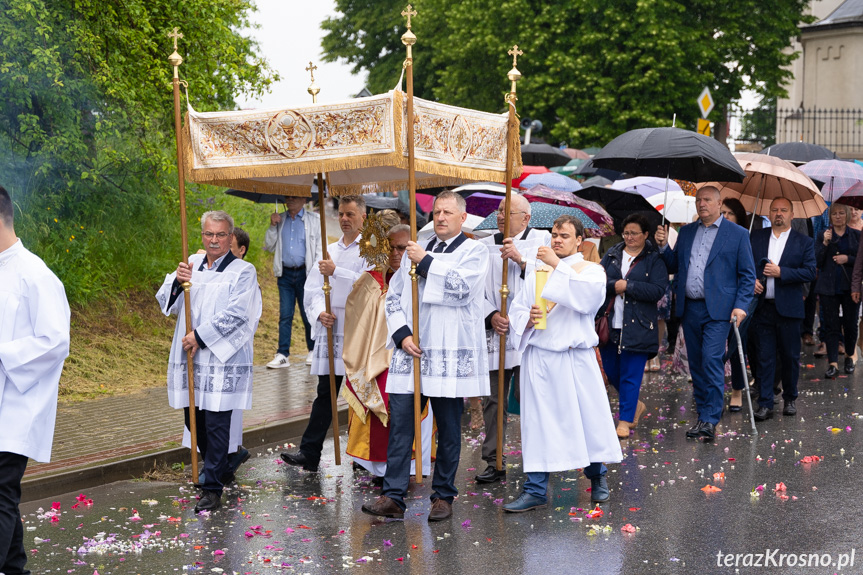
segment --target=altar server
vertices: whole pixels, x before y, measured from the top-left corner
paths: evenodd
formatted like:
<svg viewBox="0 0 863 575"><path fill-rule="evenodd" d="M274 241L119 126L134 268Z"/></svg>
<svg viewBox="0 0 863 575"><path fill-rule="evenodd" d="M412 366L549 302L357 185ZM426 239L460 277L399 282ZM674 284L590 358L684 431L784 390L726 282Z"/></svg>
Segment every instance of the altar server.
<svg viewBox="0 0 863 575"><path fill-rule="evenodd" d="M333 341L336 393L340 390L345 371L342 356L344 344L346 301L354 283L369 266L359 254L360 233L366 217L366 204L362 196L343 196L339 203L339 223L343 236L336 242L327 247L329 259L319 261L309 274L304 287L304 303L307 315L313 323L314 354L312 360L311 374L318 376L317 394L298 451L281 453L281 459L286 463L301 467L308 471L317 472L327 432L332 422L327 333L328 326L333 328ZM326 313L325 298L322 288L324 276L328 276L332 291L330 297L331 313Z"/></svg>
<svg viewBox="0 0 863 575"><path fill-rule="evenodd" d="M176 272L168 275L156 297L165 315L177 314L177 321L169 359L168 374L169 405L176 409L184 408L187 428L189 424L189 404L187 370L187 351L191 349L194 359L195 410L198 448L204 460L204 480L201 497L196 506L196 511L217 509L221 505L222 479L228 469L228 449L232 409L251 409L252 396L253 336L262 311L262 305L255 267L234 255L230 250L234 226L232 217L221 210L203 213L201 220L205 255L191 255L188 263L179 262ZM187 333L182 283L191 282L191 314L194 331Z"/></svg>
<svg viewBox="0 0 863 575"><path fill-rule="evenodd" d="M497 215L499 233L478 240L488 247L490 257L485 287L485 316L487 345L489 364L490 395L483 399L483 415L485 435L482 446L482 458L487 464L486 469L474 478L479 483L491 483L506 478L505 467L498 471L496 467L497 427L499 371L500 335L510 331L509 319L500 314L501 304L502 265L504 260L509 260L507 270L508 304L512 302L523 287L526 276L535 266L537 248L550 243L549 231L530 228L531 206L525 197L514 194L511 199L510 218L510 231L504 240L504 219L505 200L501 200ZM509 386L512 379L518 397L520 374L521 354L513 344L513 339L511 335L506 338L504 381L504 423L501 444L505 444L507 421L506 414L509 410L506 400L509 395ZM501 459L505 465L506 457L504 453Z"/></svg>
<svg viewBox="0 0 863 575"><path fill-rule="evenodd" d="M414 358L420 358L422 402L430 401L438 427L438 448L432 485L430 521L439 521L452 516L452 503L457 491L455 484L461 445L461 419L465 397L485 396L489 394L488 363L483 320L484 285L488 264L488 249L478 242L467 238L461 231L466 215L464 198L447 190L436 197L433 213L435 236L423 245L410 241L400 268L392 279L385 303L390 347L395 347L386 384L389 399L391 427L382 495L375 502L363 506L363 511L373 515L403 519L414 435ZM412 320L411 262L417 264L419 299L419 326L414 326ZM412 334L418 328L420 345L413 343Z"/></svg>
<svg viewBox="0 0 863 575"><path fill-rule="evenodd" d="M536 302L537 272L531 273L513 304L510 316L518 349L522 352L521 425L523 463L527 478L520 498L503 506L506 512L522 512L545 506L550 472L582 468L591 482L591 501L607 502L609 493L603 462L620 462L622 455L595 350L598 340L594 327L594 318L605 297L606 276L602 266L584 261L577 248L583 240L583 226L577 218L565 215L557 219L552 230L551 247L539 247L537 256L549 269L545 286L541 290L543 310ZM547 314L545 329L534 329L544 310Z"/></svg>
<svg viewBox="0 0 863 575"><path fill-rule="evenodd" d="M0 186L0 423L0 544L0 573L31 573L26 569L27 555L23 542L24 530L19 509L21 494L21 482L29 457L42 463L50 460L56 414L59 382L65 358L69 355L70 331L70 312L63 285L39 257L27 250L15 234L13 224L13 205L7 191Z"/></svg>

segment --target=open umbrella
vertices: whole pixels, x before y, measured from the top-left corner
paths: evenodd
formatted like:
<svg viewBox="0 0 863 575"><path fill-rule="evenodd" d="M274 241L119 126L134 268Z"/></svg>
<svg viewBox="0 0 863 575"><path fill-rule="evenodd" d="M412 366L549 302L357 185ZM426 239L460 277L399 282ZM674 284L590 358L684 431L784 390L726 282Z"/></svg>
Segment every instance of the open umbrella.
<svg viewBox="0 0 863 575"><path fill-rule="evenodd" d="M520 186L521 181L529 175L534 174L550 173L550 170L544 166L536 165L527 165L522 167L522 172L520 176L516 177L511 180L511 184L512 188L516 188Z"/></svg>
<svg viewBox="0 0 863 575"><path fill-rule="evenodd" d="M276 205L285 201L286 196L278 194L270 194L233 189L229 189L224 192L225 194L244 199L257 203L275 204Z"/></svg>
<svg viewBox="0 0 863 575"><path fill-rule="evenodd" d="M586 147L581 150L587 154L588 154L588 156L592 157L601 150L601 148L594 146L590 146L592 147Z"/></svg>
<svg viewBox="0 0 863 575"><path fill-rule="evenodd" d="M581 209L577 208L544 203L531 203L531 217L530 224L532 228L543 229L551 229L556 218L562 215L570 215L574 216L580 220L586 229L598 229L598 225L591 220ZM483 222L474 228L475 231L490 230L498 230L497 215L492 213L482 221Z"/></svg>
<svg viewBox="0 0 863 575"><path fill-rule="evenodd" d="M506 194L506 185L502 183L488 182L478 182L463 185L452 189L452 191L462 195L462 197L468 197L473 194L479 192L504 195Z"/></svg>
<svg viewBox="0 0 863 575"><path fill-rule="evenodd" d="M531 174L521 181L520 186L523 189L528 189L538 185L542 185L552 189L568 192L574 192L582 187L578 182L566 176L552 172L542 174Z"/></svg>
<svg viewBox="0 0 863 575"><path fill-rule="evenodd" d="M713 181L743 181L745 174L728 149L716 140L688 130L670 127L636 129L618 136L593 157L592 162L596 167L617 170L639 176L650 176L688 180L694 182Z"/></svg>
<svg viewBox="0 0 863 575"><path fill-rule="evenodd" d="M598 176L603 177L611 181L615 181L627 177L623 172L613 169L609 169L601 168L595 165L592 160L588 160L570 175L584 176L588 178Z"/></svg>
<svg viewBox="0 0 863 575"><path fill-rule="evenodd" d="M644 197L634 193L617 190L602 186L589 186L574 193L575 196L600 204L613 217L616 232L621 232L620 225L626 216L632 213L640 213L646 216L653 229L661 223L662 217Z"/></svg>
<svg viewBox="0 0 863 575"><path fill-rule="evenodd" d="M648 176L639 176L636 177L618 180L613 182L610 187L617 190L634 192L646 198L662 193L666 191L666 182L664 178L660 178ZM672 180L668 182L667 189L669 193L674 192L683 192L678 184Z"/></svg>
<svg viewBox="0 0 863 575"><path fill-rule="evenodd" d="M568 154L571 158L576 159L582 159L586 160L590 158L590 155L586 152L582 150L571 148L564 148L564 152Z"/></svg>
<svg viewBox="0 0 863 575"><path fill-rule="evenodd" d="M569 192L563 192L538 185L524 192L524 197L531 202L549 203L580 208L599 228L595 230L591 229L585 231L586 237L603 237L614 234L614 220L608 212L598 203L580 198Z"/></svg>
<svg viewBox="0 0 863 575"><path fill-rule="evenodd" d="M532 143L521 146L521 150L522 160L524 164L550 167L555 166L564 166L572 159L566 152L559 148L543 143Z"/></svg>
<svg viewBox="0 0 863 575"><path fill-rule="evenodd" d="M743 183L727 182L700 183L699 187L711 185L720 189L723 199L729 197L739 199L747 211L759 215L768 215L771 201L775 198L783 197L792 202L793 217L800 218L818 216L828 207L817 187L808 176L789 162L775 156L769 156L762 154L748 153L736 155L736 158L747 175Z"/></svg>
<svg viewBox="0 0 863 575"><path fill-rule="evenodd" d="M836 200L855 184L863 180L863 167L853 162L834 159L830 160L817 160L806 163L799 170L814 180L825 182L820 192L828 203Z"/></svg>
<svg viewBox="0 0 863 575"><path fill-rule="evenodd" d="M760 154L777 157L783 159L796 165L804 164L814 160L833 159L837 158L836 153L822 146L803 142L787 142L772 145L761 151Z"/></svg>
<svg viewBox="0 0 863 575"><path fill-rule="evenodd" d="M467 213L479 216L483 218L487 216L499 208L500 204L504 197L500 195L477 192L466 198L466 207Z"/></svg>
<svg viewBox="0 0 863 575"><path fill-rule="evenodd" d="M665 194L656 194L646 199L653 205L657 212L662 214L670 223L683 224L692 222L697 213L695 202L695 197L685 195L681 190L676 192L670 192L665 200Z"/></svg>
<svg viewBox="0 0 863 575"><path fill-rule="evenodd" d="M568 176L573 175L578 169L581 166L589 160L583 159L575 159L570 161L567 165L563 166L557 166L550 168L551 171Z"/></svg>
<svg viewBox="0 0 863 575"><path fill-rule="evenodd" d="M848 205L857 209L863 209L863 182L858 182L849 188L836 202L836 203Z"/></svg>

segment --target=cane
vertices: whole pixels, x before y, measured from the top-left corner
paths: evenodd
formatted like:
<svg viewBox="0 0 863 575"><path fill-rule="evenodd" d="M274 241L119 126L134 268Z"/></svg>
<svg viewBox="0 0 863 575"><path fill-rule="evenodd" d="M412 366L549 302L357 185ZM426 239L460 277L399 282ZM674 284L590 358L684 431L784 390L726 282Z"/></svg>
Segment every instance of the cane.
<svg viewBox="0 0 863 575"><path fill-rule="evenodd" d="M738 351L740 359L746 395L750 413L751 424L753 432L757 433L757 430L754 417L754 413L751 400L749 382L747 374L741 337L739 331L737 323L737 318L736 316L732 319L732 323L737 342Z"/></svg>

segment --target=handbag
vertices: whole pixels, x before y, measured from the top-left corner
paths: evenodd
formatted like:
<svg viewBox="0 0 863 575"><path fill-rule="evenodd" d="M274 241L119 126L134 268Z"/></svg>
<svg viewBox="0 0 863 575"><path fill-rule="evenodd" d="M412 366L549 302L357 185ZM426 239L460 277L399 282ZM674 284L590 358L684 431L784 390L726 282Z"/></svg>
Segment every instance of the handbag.
<svg viewBox="0 0 863 575"><path fill-rule="evenodd" d="M608 305L602 314L595 318L595 330L599 339L599 346L603 346L608 344L610 337L609 315L614 305L615 297L612 297Z"/></svg>

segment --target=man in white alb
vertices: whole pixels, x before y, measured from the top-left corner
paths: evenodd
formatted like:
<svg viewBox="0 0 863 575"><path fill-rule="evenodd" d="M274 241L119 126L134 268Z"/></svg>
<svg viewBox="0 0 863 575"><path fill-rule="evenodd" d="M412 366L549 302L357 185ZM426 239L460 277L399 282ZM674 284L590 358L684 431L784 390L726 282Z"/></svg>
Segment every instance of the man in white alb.
<svg viewBox="0 0 863 575"><path fill-rule="evenodd" d="M512 303L524 284L525 278L534 268L537 250L541 245L549 246L550 236L548 231L529 228L531 213L530 203L521 195L513 194L510 209L510 229L506 240L503 235L505 200L501 200L497 215L499 233L478 240L489 248L489 266L485 290L485 316L487 345L489 364L490 395L483 399L483 413L485 436L482 446L482 458L487 464L486 469L475 477L477 483L490 483L506 478L505 467L498 472L496 464L498 395L500 335L510 331L509 321L500 314L501 302L502 266L504 260L508 260L507 286L509 291L508 304ZM514 381L517 397L519 387L521 354L515 347L511 335L506 338L506 348L504 378L504 423L501 444L506 440L506 414L509 410L505 399L509 396L510 380ZM502 462L506 463L506 456L502 453Z"/></svg>
<svg viewBox="0 0 863 575"><path fill-rule="evenodd" d="M541 294L547 305L547 328L542 330L534 329L542 313L535 296L537 272L531 273L512 307L510 318L518 348L522 352L521 425L523 466L527 476L521 497L503 506L506 512L523 512L547 505L549 473L581 468L591 481L591 501L607 502L609 495L604 462L620 462L622 455L595 350L598 340L593 320L605 298L606 274L600 265L584 261L577 248L583 239L583 226L576 217L565 215L556 220L552 229L551 247L539 247L538 259L552 268Z"/></svg>
<svg viewBox="0 0 863 575"><path fill-rule="evenodd" d="M314 318L313 337L315 343L311 374L318 376L317 395L313 403L308 423L298 451L281 453L281 458L284 462L313 472L317 472L327 431L332 423L327 328L333 327L333 340L336 392L339 393L345 371L342 356L344 341L345 305L354 283L369 266L359 253L360 234L366 217L365 200L360 196L343 196L339 203L339 223L343 235L338 241L327 246L329 260L321 260L310 273L304 287L304 301L307 317ZM332 289L330 297L332 314L325 311L325 297L322 289L324 274L328 277Z"/></svg>
<svg viewBox="0 0 863 575"><path fill-rule="evenodd" d="M385 302L390 346L394 348L386 386L389 397L391 427L387 455L387 467L381 495L376 501L361 508L366 514L403 519L414 437L414 358L420 358L422 404L430 400L438 427L438 447L433 478L429 521L439 521L452 516L452 503L457 493L455 478L460 456L461 438L461 420L465 397L485 396L489 394L488 363L483 320L484 285L488 266L488 249L461 232L466 216L464 197L446 190L435 199L433 216L435 235L425 246L410 241L400 268L391 281ZM419 300L419 326L414 326L412 320L411 262L417 265ZM419 336L419 347L412 340L415 328Z"/></svg>
<svg viewBox="0 0 863 575"><path fill-rule="evenodd" d="M262 306L255 267L234 255L230 250L234 226L232 217L221 210L203 213L201 220L205 254L195 254L189 257L189 263L180 262L175 273L168 274L156 296L164 315L178 315L169 359L168 374L168 394L171 407L184 410L186 426L189 427L189 409L187 352L191 351L194 359L195 412L198 448L204 460L202 494L195 511L211 511L219 508L224 485L222 481L228 470L228 452L232 409L251 409L252 395L253 336L262 311ZM185 320L185 304L182 285L191 281L190 292L192 331L188 331Z"/></svg>
<svg viewBox="0 0 863 575"><path fill-rule="evenodd" d="M24 529L19 509L21 494L21 482L29 458L42 462L50 461L56 415L59 382L65 358L69 355L70 329L70 312L63 285L39 257L27 250L15 234L13 224L13 204L7 191L0 186L0 423L0 543L0 572L8 574L26 574L27 553L24 546Z"/></svg>

